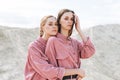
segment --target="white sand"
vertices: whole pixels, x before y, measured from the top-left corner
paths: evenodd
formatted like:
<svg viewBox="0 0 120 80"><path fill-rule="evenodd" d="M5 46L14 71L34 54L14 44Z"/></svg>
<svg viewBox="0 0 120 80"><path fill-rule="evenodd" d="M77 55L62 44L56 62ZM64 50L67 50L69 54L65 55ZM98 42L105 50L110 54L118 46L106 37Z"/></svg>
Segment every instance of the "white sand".
<svg viewBox="0 0 120 80"><path fill-rule="evenodd" d="M82 68L86 70L86 77L82 80L120 80L120 25L114 24L108 25L99 25L91 28L87 30L85 30L85 33L90 36L96 48L96 52L94 56L88 59L86 59L82 60ZM24 74L23 76L24 71L24 67L26 59L27 53L27 47L29 43L37 38L38 35L39 37L39 30L38 28L34 29L28 29L12 28L0 26L0 80L24 80ZM74 37L79 39L77 34L75 33L74 32Z"/></svg>

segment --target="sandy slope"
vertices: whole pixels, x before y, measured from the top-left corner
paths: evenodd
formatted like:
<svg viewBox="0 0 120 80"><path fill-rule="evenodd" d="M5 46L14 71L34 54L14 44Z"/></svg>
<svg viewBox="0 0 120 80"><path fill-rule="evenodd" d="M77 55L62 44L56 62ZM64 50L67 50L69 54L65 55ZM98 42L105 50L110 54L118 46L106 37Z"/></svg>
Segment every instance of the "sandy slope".
<svg viewBox="0 0 120 80"><path fill-rule="evenodd" d="M23 71L25 63L25 61L27 53L27 48L28 44L36 38L38 34L39 34L37 29L26 29L12 28L4 27L0 27L0 76L1 76L0 80L24 80L23 77Z"/></svg>
<svg viewBox="0 0 120 80"><path fill-rule="evenodd" d="M96 54L91 58L87 60L82 60L83 62L82 61L83 66L81 67L85 68L86 66L87 72L85 73L88 73L88 77L87 77L83 80L89 80L87 79L92 80L120 80L120 50L119 52L120 48L120 25L115 24L113 25L99 25L92 28L86 31L91 36L92 40L93 41L96 48Z"/></svg>
<svg viewBox="0 0 120 80"><path fill-rule="evenodd" d="M114 24L108 25L101 25L95 26L85 31L86 34L91 37L92 41L93 41L96 48L96 54L92 57L91 58L82 60L82 69L83 67L86 71L86 77L82 80L120 80L120 50L120 25ZM0 78L1 76L0 80L24 80L24 74L23 76L24 67L26 59L27 53L27 47L29 43L35 39L36 39L39 34L39 28L31 29L12 28L0 26ZM74 37L79 39L77 34L75 33L74 32Z"/></svg>

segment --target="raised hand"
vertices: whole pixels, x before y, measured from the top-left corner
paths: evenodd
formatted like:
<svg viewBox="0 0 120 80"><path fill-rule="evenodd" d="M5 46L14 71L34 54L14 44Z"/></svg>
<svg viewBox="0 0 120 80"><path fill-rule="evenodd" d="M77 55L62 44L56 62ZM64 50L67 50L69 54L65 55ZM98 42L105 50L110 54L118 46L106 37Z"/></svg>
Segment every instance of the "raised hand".
<svg viewBox="0 0 120 80"><path fill-rule="evenodd" d="M81 27L80 29L80 22L79 17L75 14L74 13L75 19L75 27L77 31L80 31Z"/></svg>
<svg viewBox="0 0 120 80"><path fill-rule="evenodd" d="M81 29L79 17L75 14L74 13L75 19L75 27L82 40L85 42L87 41L87 38L83 33Z"/></svg>

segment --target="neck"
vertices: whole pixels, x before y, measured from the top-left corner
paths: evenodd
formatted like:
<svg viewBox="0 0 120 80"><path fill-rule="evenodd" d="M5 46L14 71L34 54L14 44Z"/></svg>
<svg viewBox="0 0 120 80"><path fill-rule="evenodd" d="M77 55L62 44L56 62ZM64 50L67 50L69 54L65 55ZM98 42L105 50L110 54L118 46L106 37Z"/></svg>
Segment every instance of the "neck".
<svg viewBox="0 0 120 80"><path fill-rule="evenodd" d="M68 37L68 35L69 31L67 30L62 30L61 28L61 34L62 34L67 37Z"/></svg>
<svg viewBox="0 0 120 80"><path fill-rule="evenodd" d="M45 40L48 40L50 36L46 34L43 34L42 38Z"/></svg>

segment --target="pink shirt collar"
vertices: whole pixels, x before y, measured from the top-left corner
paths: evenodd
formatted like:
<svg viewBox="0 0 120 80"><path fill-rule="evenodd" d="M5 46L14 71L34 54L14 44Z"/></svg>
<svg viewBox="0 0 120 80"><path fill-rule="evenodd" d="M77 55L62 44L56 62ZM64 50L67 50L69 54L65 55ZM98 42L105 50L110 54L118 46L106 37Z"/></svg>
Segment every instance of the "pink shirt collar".
<svg viewBox="0 0 120 80"><path fill-rule="evenodd" d="M60 33L59 34L58 32L57 37L62 39L63 40L71 40L71 38L69 37L67 37Z"/></svg>

